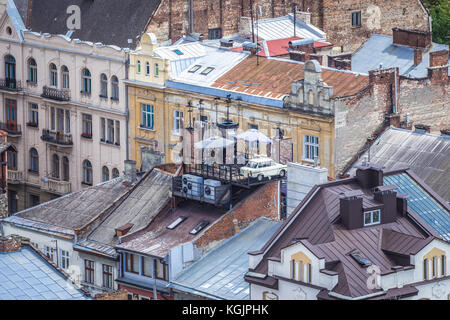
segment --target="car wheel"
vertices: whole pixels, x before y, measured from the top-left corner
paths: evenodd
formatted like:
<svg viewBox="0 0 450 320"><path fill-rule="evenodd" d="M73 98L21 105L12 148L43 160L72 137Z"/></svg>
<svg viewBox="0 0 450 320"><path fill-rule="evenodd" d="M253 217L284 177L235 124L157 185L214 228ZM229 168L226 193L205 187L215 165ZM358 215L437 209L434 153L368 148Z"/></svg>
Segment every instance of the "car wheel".
<svg viewBox="0 0 450 320"><path fill-rule="evenodd" d="M258 182L259 181L262 181L264 176L261 174L260 173L257 177Z"/></svg>
<svg viewBox="0 0 450 320"><path fill-rule="evenodd" d="M286 171L285 170L281 170L279 174L280 177L283 178L285 177L286 173Z"/></svg>

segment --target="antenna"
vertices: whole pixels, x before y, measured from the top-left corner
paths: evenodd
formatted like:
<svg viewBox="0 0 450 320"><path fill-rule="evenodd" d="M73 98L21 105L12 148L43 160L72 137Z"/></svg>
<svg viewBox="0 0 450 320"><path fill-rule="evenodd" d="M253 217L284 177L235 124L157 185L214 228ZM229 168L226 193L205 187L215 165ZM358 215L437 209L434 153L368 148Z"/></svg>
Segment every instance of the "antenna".
<svg viewBox="0 0 450 320"><path fill-rule="evenodd" d="M296 14L297 4L295 3L293 3L293 20L294 18L293 22L294 21L293 25L294 31L294 37L296 37ZM303 4L304 6L304 3Z"/></svg>

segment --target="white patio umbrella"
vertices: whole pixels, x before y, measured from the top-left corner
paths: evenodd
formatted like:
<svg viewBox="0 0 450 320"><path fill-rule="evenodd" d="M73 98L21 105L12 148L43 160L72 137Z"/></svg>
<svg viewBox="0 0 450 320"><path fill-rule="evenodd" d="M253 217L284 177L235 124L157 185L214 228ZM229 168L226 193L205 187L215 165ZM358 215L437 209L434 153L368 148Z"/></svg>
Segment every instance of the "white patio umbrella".
<svg viewBox="0 0 450 320"><path fill-rule="evenodd" d="M236 136L237 139L241 139L247 142L257 142L263 144L267 144L272 143L272 140L262 133L257 129L250 129Z"/></svg>
<svg viewBox="0 0 450 320"><path fill-rule="evenodd" d="M218 136L212 136L206 139L195 143L194 146L197 149L214 149L228 147L232 145L234 145L234 141Z"/></svg>

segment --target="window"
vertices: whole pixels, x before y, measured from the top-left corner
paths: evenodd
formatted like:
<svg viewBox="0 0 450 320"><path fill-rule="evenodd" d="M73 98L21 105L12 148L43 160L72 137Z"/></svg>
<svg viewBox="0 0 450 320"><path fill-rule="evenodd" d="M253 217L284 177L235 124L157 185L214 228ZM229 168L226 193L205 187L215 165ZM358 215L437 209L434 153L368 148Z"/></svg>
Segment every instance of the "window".
<svg viewBox="0 0 450 320"><path fill-rule="evenodd" d="M141 72L141 63L138 59L137 64L137 69L136 71L139 75Z"/></svg>
<svg viewBox="0 0 450 320"><path fill-rule="evenodd" d="M153 105L143 104L141 104L142 115L142 119L141 126L145 128L152 129L153 129L154 123L154 114Z"/></svg>
<svg viewBox="0 0 450 320"><path fill-rule="evenodd" d="M443 255L441 257L441 276L446 276L446 257L447 256Z"/></svg>
<svg viewBox="0 0 450 320"><path fill-rule="evenodd" d="M119 82L117 77L116 76L112 76L111 80L112 92L111 99L116 100L120 99L119 98Z"/></svg>
<svg viewBox="0 0 450 320"><path fill-rule="evenodd" d="M62 78L62 88L65 89L69 89L69 68L68 70L67 66L62 66L61 70Z"/></svg>
<svg viewBox="0 0 450 320"><path fill-rule="evenodd" d="M437 278L437 258L435 255L432 259L432 274L433 278Z"/></svg>
<svg viewBox="0 0 450 320"><path fill-rule="evenodd" d="M361 26L361 11L356 11L358 12L352 12L352 27L357 27Z"/></svg>
<svg viewBox="0 0 450 320"><path fill-rule="evenodd" d="M64 110L62 109L57 109L56 115L57 123L57 131L64 131Z"/></svg>
<svg viewBox="0 0 450 320"><path fill-rule="evenodd" d="M28 61L28 82L33 83L37 83L37 66L36 61L32 58L31 57Z"/></svg>
<svg viewBox="0 0 450 320"><path fill-rule="evenodd" d="M60 250L60 267L63 269L68 269L70 264L69 252L64 250Z"/></svg>
<svg viewBox="0 0 450 320"><path fill-rule="evenodd" d="M100 122L101 132L101 141L105 141L106 139L106 120L105 118L101 118L100 120L101 124Z"/></svg>
<svg viewBox="0 0 450 320"><path fill-rule="evenodd" d="M29 106L29 121L27 124L30 126L34 127L38 127L38 105L33 103L30 103Z"/></svg>
<svg viewBox="0 0 450 320"><path fill-rule="evenodd" d="M201 67L201 65L194 65L190 70L189 68L188 72L193 73L194 73L200 69Z"/></svg>
<svg viewBox="0 0 450 320"><path fill-rule="evenodd" d="M375 224L379 224L380 222L380 210L372 210L374 211L370 211L364 212L364 226L374 225Z"/></svg>
<svg viewBox="0 0 450 320"><path fill-rule="evenodd" d="M57 68L55 64L51 63L50 66L50 86L57 87L57 81L58 77Z"/></svg>
<svg viewBox="0 0 450 320"><path fill-rule="evenodd" d="M44 245L44 253L47 257L48 258L52 261L54 261L54 253L55 249L50 247L46 245Z"/></svg>
<svg viewBox="0 0 450 320"><path fill-rule="evenodd" d="M184 55L183 52L182 52L178 49L174 49L176 50L171 50L178 55Z"/></svg>
<svg viewBox="0 0 450 320"><path fill-rule="evenodd" d="M85 68L85 69L82 70L82 93L89 94L91 93L91 74L89 70Z"/></svg>
<svg viewBox="0 0 450 320"><path fill-rule="evenodd" d="M221 28L215 28L213 29L209 29L208 32L208 39L211 40L218 39L222 38L221 32Z"/></svg>
<svg viewBox="0 0 450 320"><path fill-rule="evenodd" d="M174 121L173 130L175 134L180 134L183 127L183 112L178 110L174 110Z"/></svg>
<svg viewBox="0 0 450 320"><path fill-rule="evenodd" d="M136 274L139 273L139 256L132 254L126 253L126 270L127 272L136 273Z"/></svg>
<svg viewBox="0 0 450 320"><path fill-rule="evenodd" d="M258 130L259 128L259 126L255 124L249 124L249 128L251 129L255 129Z"/></svg>
<svg viewBox="0 0 450 320"><path fill-rule="evenodd" d="M147 76L150 75L150 66L149 62L146 62L146 74Z"/></svg>
<svg viewBox="0 0 450 320"><path fill-rule="evenodd" d="M119 175L119 170L117 168L113 168L112 173L112 178L115 179L113 178L118 178L120 174Z"/></svg>
<svg viewBox="0 0 450 320"><path fill-rule="evenodd" d="M424 259L423 264L423 278L424 280L428 280L428 259Z"/></svg>
<svg viewBox="0 0 450 320"><path fill-rule="evenodd" d="M215 69L212 67L208 67L206 68L199 74L203 75L207 75L212 71Z"/></svg>
<svg viewBox="0 0 450 320"><path fill-rule="evenodd" d="M92 185L93 181L92 168L91 162L88 160L84 160L83 165L83 183L85 184Z"/></svg>
<svg viewBox="0 0 450 320"><path fill-rule="evenodd" d="M92 115L88 114L82 114L82 136L86 138L92 138Z"/></svg>
<svg viewBox="0 0 450 320"><path fill-rule="evenodd" d="M113 268L112 266L103 264L102 266L103 274L103 287L107 288L112 289L113 285Z"/></svg>
<svg viewBox="0 0 450 320"><path fill-rule="evenodd" d="M159 76L159 65L156 63L154 66L154 76L157 77Z"/></svg>
<svg viewBox="0 0 450 320"><path fill-rule="evenodd" d="M30 194L30 202L32 207L36 206L36 205L40 204L40 197L41 196L37 195Z"/></svg>
<svg viewBox="0 0 450 320"><path fill-rule="evenodd" d="M152 271L153 273L153 259L145 257L143 257L142 262L143 265L142 266L143 269L142 274L147 277L151 277L153 276Z"/></svg>
<svg viewBox="0 0 450 320"><path fill-rule="evenodd" d="M5 58L5 77L7 81L7 86L11 88L15 88L16 70L16 61L14 57L8 54Z"/></svg>
<svg viewBox="0 0 450 320"><path fill-rule="evenodd" d="M11 150L7 152L7 158L8 166L8 170L17 170L17 151L15 150Z"/></svg>
<svg viewBox="0 0 450 320"><path fill-rule="evenodd" d="M54 132L55 128L55 108L53 107L51 107L51 114L50 118L51 126L51 130L53 130Z"/></svg>
<svg viewBox="0 0 450 320"><path fill-rule="evenodd" d="M105 182L109 180L109 171L108 167L104 166L103 166L102 170L103 182Z"/></svg>
<svg viewBox="0 0 450 320"><path fill-rule="evenodd" d="M68 157L64 156L63 159L62 163L63 165L63 181L69 181L69 161Z"/></svg>
<svg viewBox="0 0 450 320"><path fill-rule="evenodd" d="M361 266L366 267L370 266L372 263L369 259L365 258L359 251L355 250L351 252L350 255L354 260L358 262Z"/></svg>
<svg viewBox="0 0 450 320"><path fill-rule="evenodd" d="M174 229L179 225L185 220L188 218L184 216L180 216L165 228L172 230Z"/></svg>
<svg viewBox="0 0 450 320"><path fill-rule="evenodd" d="M65 125L66 123L65 127L66 131L64 132L69 133L70 133L70 110L66 110L65 113Z"/></svg>
<svg viewBox="0 0 450 320"><path fill-rule="evenodd" d="M54 154L52 158L52 171L51 176L56 179L59 179L60 170L59 167L59 156L56 154Z"/></svg>
<svg viewBox="0 0 450 320"><path fill-rule="evenodd" d="M101 92L100 97L107 98L108 96L108 80L106 75L105 74L101 74Z"/></svg>
<svg viewBox="0 0 450 320"><path fill-rule="evenodd" d="M116 145L120 145L120 121L115 121L115 132L116 136L115 139L115 143Z"/></svg>
<svg viewBox="0 0 450 320"><path fill-rule="evenodd" d="M94 261L89 260L85 259L85 282L87 283L94 284L94 273L95 275L94 266Z"/></svg>
<svg viewBox="0 0 450 320"><path fill-rule="evenodd" d="M195 235L202 230L205 226L209 224L209 221L203 220L198 224L189 232L191 235Z"/></svg>
<svg viewBox="0 0 450 320"><path fill-rule="evenodd" d="M303 159L305 160L314 161L315 157L318 157L319 151L319 140L317 136L309 135L303 135Z"/></svg>
<svg viewBox="0 0 450 320"><path fill-rule="evenodd" d="M106 142L110 143L114 143L114 120L112 120L108 119L108 135L107 140Z"/></svg>
<svg viewBox="0 0 450 320"><path fill-rule="evenodd" d="M39 172L39 156L37 151L35 148L31 148L30 151L30 171L37 173Z"/></svg>
<svg viewBox="0 0 450 320"><path fill-rule="evenodd" d="M294 259L293 258L290 262L290 269L291 279L294 279L295 281L295 271L296 263Z"/></svg>
<svg viewBox="0 0 450 320"><path fill-rule="evenodd" d="M308 283L311 283L312 281L312 267L311 263L308 263L307 266L307 279L306 279Z"/></svg>
<svg viewBox="0 0 450 320"><path fill-rule="evenodd" d="M156 259L155 262L155 268L156 266L155 274L157 279L166 280L167 280L167 266L164 262L159 259Z"/></svg>

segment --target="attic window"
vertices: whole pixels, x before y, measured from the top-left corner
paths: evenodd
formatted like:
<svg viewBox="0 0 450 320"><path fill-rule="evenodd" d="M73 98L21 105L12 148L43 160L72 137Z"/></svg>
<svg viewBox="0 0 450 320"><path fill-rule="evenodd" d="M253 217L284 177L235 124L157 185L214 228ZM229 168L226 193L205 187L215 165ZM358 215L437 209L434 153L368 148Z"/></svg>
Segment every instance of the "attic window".
<svg viewBox="0 0 450 320"><path fill-rule="evenodd" d="M208 67L204 69L201 73L203 75L207 75L212 71L215 69L212 67Z"/></svg>
<svg viewBox="0 0 450 320"><path fill-rule="evenodd" d="M188 218L184 216L181 216L179 217L165 228L172 230L174 229L179 225L185 220Z"/></svg>
<svg viewBox="0 0 450 320"><path fill-rule="evenodd" d="M358 262L361 266L366 267L370 266L372 263L370 260L362 256L360 252L358 251L354 251L350 253L350 256Z"/></svg>
<svg viewBox="0 0 450 320"><path fill-rule="evenodd" d="M196 65L192 67L188 72L193 73L194 73L200 69L201 67L201 65Z"/></svg>
<svg viewBox="0 0 450 320"><path fill-rule="evenodd" d="M183 54L179 49L176 49L172 51L178 55L183 55Z"/></svg>
<svg viewBox="0 0 450 320"><path fill-rule="evenodd" d="M375 210L371 211L368 211L364 212L364 226L368 226L378 224L380 223L380 210Z"/></svg>
<svg viewBox="0 0 450 320"><path fill-rule="evenodd" d="M195 235L199 232L206 226L209 224L209 221L203 220L198 224L189 232L191 235Z"/></svg>
<svg viewBox="0 0 450 320"><path fill-rule="evenodd" d="M10 35L12 34L12 30L11 27L8 26L6 29L7 34Z"/></svg>

